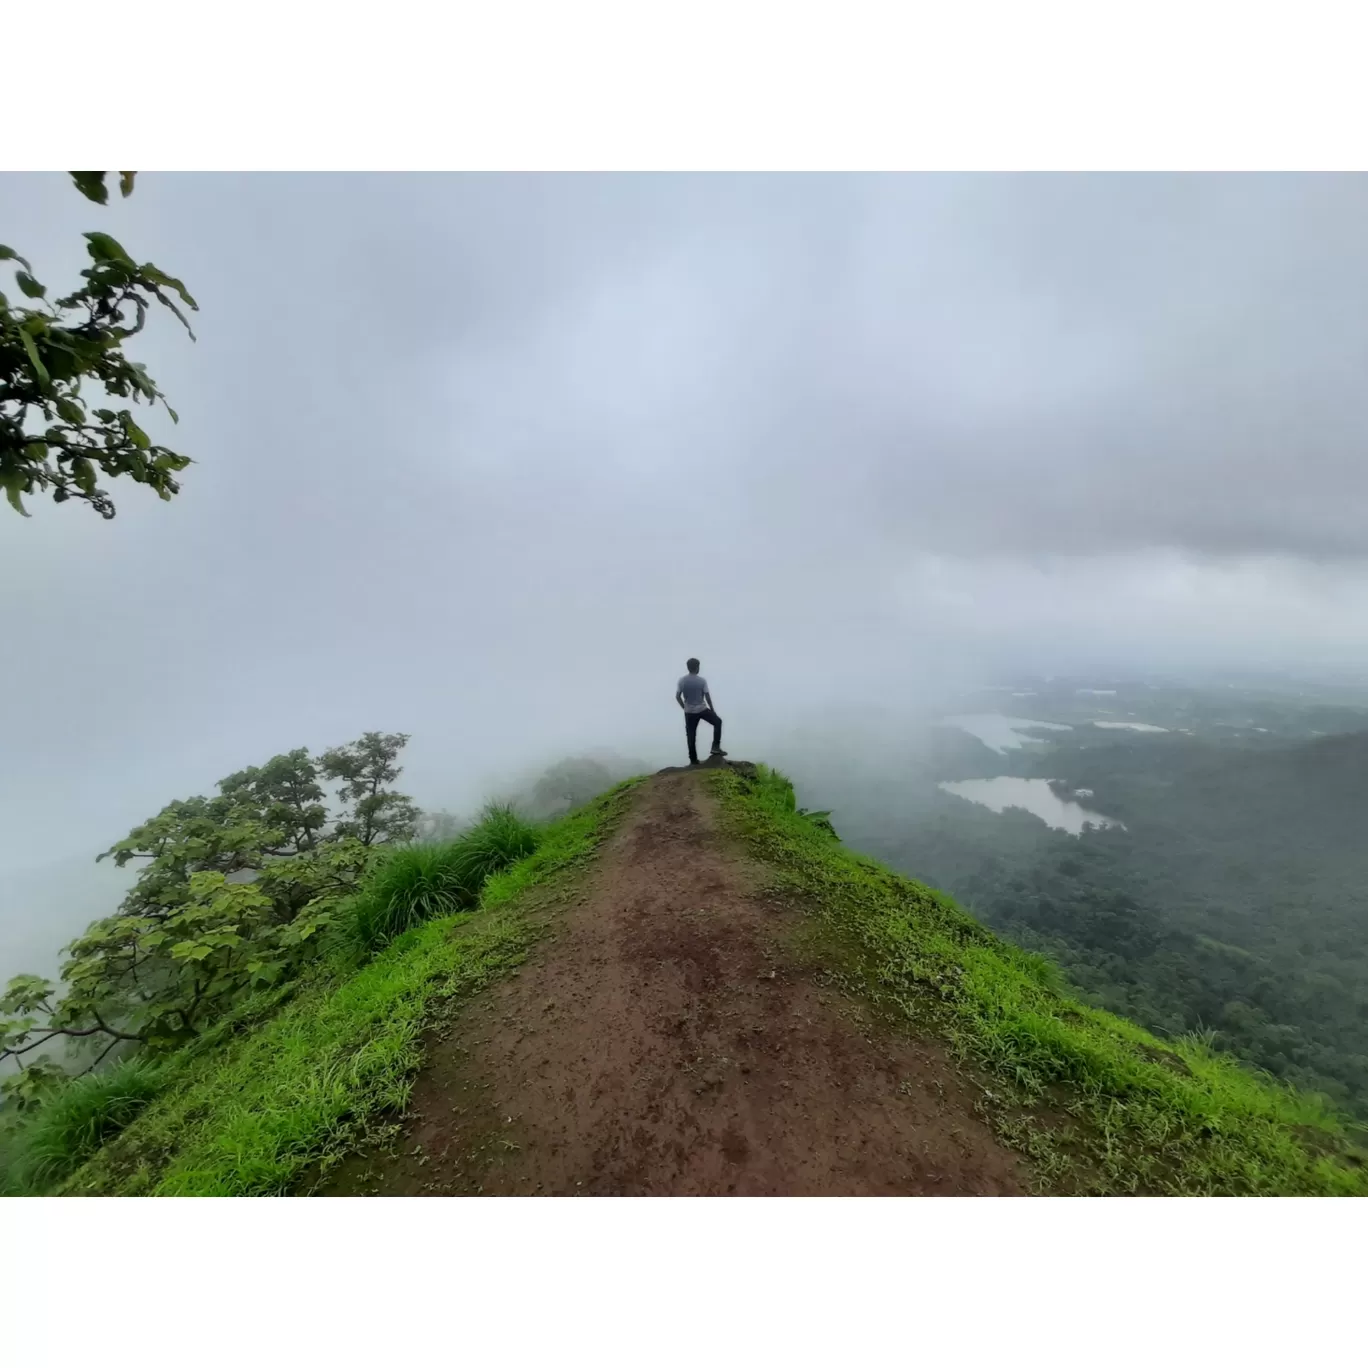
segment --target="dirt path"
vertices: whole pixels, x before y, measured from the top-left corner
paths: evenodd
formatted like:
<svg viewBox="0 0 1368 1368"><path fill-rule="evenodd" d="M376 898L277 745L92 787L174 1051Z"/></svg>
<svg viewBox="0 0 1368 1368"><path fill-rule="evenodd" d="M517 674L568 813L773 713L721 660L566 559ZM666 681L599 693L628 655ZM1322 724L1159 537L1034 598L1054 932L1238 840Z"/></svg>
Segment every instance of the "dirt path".
<svg viewBox="0 0 1368 1368"><path fill-rule="evenodd" d="M819 986L784 947L799 914L760 895L757 873L717 835L710 798L695 774L664 774L645 785L581 892L521 971L470 1004L443 1041L435 1041L413 1093L413 1114L395 1156L348 1164L328 1191L387 1194L743 1195L1013 1194L1024 1187L1017 1160L973 1113L968 1089L937 1046L895 1038L871 1026L848 1000Z"/></svg>

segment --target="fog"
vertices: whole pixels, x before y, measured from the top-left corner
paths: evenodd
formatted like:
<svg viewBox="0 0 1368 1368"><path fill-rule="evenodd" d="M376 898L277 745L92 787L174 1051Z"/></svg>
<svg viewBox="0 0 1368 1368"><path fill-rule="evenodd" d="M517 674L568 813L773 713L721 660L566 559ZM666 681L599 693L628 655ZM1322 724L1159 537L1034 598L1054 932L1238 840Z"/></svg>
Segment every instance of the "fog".
<svg viewBox="0 0 1368 1368"><path fill-rule="evenodd" d="M0 980L60 922L59 944L89 918L40 871L95 855L165 803L289 747L338 745L370 728L411 733L402 787L424 805L461 810L538 765L594 748L674 764L684 749L672 688L689 654L702 658L733 755L758 758L782 736L835 745L861 711L928 712L958 687L1011 670L1202 669L1224 666L1368 666L1368 236L1363 177L536 177L147 175L129 200L98 209L59 176L0 176L0 235L60 294L81 269L81 231L99 228L184 280L201 305L193 345L168 316L131 344L182 416L149 420L155 437L196 458L173 503L113 482L117 519L30 499L32 518L0 520L5 723L0 749L0 921L10 925Z"/></svg>

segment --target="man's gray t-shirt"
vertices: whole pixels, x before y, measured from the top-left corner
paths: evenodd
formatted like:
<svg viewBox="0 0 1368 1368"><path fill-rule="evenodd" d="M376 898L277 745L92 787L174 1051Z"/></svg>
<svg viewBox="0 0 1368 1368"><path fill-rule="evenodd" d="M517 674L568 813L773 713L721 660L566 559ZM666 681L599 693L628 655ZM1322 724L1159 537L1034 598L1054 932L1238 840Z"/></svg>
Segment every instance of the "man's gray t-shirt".
<svg viewBox="0 0 1368 1368"><path fill-rule="evenodd" d="M700 713L707 710L705 695L708 691L708 684L703 676L695 674L687 674L678 681L677 693L683 696L684 704L684 712L689 713Z"/></svg>

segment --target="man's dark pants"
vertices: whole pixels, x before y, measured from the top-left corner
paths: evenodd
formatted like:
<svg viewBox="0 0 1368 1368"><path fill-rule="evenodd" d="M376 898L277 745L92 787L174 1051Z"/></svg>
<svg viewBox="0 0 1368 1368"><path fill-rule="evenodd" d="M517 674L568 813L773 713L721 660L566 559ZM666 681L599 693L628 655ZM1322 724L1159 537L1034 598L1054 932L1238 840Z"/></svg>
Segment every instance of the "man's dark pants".
<svg viewBox="0 0 1368 1368"><path fill-rule="evenodd" d="M713 737L712 750L716 751L721 749L722 720L712 709L706 709L700 712L685 713L686 734L690 763L699 763L696 748L696 734L700 721L706 721L713 726Z"/></svg>

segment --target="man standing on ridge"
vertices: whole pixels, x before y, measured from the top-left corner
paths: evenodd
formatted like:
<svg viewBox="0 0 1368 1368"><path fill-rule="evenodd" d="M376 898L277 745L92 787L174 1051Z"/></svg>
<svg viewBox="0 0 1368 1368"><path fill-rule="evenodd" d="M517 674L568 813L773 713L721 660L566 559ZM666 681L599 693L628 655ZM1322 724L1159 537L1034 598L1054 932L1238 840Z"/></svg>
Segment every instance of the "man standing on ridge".
<svg viewBox="0 0 1368 1368"><path fill-rule="evenodd" d="M721 748L722 721L713 709L707 680L699 674L700 662L694 657L686 662L688 673L678 681L676 699L685 716L687 746L691 765L699 764L696 749L696 734L700 721L706 721L714 727L711 757L720 758L727 754Z"/></svg>

